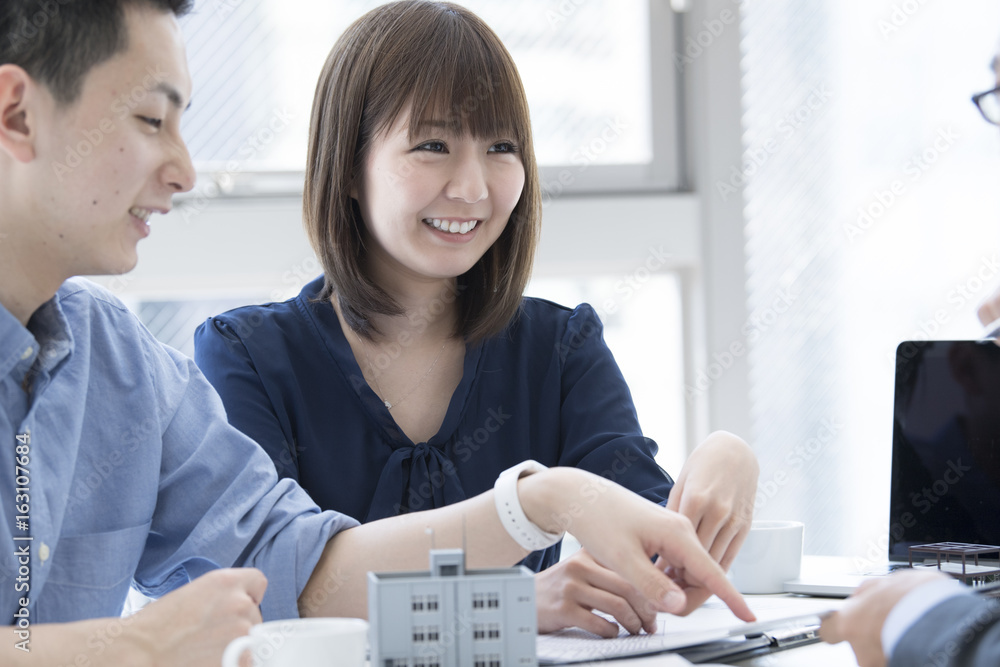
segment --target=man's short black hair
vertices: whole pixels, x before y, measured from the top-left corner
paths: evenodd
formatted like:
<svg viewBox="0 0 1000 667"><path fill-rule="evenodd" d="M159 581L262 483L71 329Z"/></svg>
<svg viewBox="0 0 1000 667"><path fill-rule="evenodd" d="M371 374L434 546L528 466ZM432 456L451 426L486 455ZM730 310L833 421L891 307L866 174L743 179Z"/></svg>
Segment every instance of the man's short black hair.
<svg viewBox="0 0 1000 667"><path fill-rule="evenodd" d="M45 84L60 105L67 106L76 101L80 94L84 77L93 67L128 49L128 36L125 24L125 5L144 6L181 16L191 9L194 0L1 0L0 5L0 64L14 64L20 66L35 80Z"/></svg>

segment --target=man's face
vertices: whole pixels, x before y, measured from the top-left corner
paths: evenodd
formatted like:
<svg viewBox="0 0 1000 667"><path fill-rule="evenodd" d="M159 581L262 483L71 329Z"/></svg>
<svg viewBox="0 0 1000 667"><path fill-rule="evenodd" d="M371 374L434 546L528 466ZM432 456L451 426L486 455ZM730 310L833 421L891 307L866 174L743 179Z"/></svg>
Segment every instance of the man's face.
<svg viewBox="0 0 1000 667"><path fill-rule="evenodd" d="M69 276L127 272L136 265L136 244L149 234L148 215L168 212L173 194L193 188L195 173L180 133L180 118L191 97L191 81L180 31L174 17L167 13L130 7L126 11L129 49L92 69L85 77L80 98L66 109L51 105L50 113L42 114L35 162L37 191L32 199L37 210L31 212L47 254Z"/></svg>

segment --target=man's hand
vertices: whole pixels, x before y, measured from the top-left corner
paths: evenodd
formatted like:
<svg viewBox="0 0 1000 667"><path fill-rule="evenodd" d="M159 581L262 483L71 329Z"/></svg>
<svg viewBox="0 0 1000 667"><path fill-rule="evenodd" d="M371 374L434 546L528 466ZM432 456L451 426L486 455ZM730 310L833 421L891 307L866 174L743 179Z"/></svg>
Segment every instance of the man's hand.
<svg viewBox="0 0 1000 667"><path fill-rule="evenodd" d="M196 666L217 667L220 663L223 651L231 640L249 633L250 627L262 621L259 606L267 585L266 577L258 570L249 568L215 570L148 605L135 615L132 627L135 639L144 645L156 665Z"/></svg>
<svg viewBox="0 0 1000 667"><path fill-rule="evenodd" d="M820 638L829 643L849 642L861 667L884 667L886 662L881 639L881 634L886 618L897 602L909 592L918 586L949 577L935 570L910 570L896 573L889 576L868 581L861 585L841 609L824 620L820 629Z"/></svg>
<svg viewBox="0 0 1000 667"><path fill-rule="evenodd" d="M572 556L537 574L535 580L539 632L545 633L575 626L605 637L616 637L620 631L617 625L593 613L599 611L611 615L630 633L637 634L643 629L650 634L656 630L656 613L646 605L640 593L620 576L597 563L584 548Z"/></svg>
<svg viewBox="0 0 1000 667"><path fill-rule="evenodd" d="M670 494L666 508L676 511L690 519L702 544L724 570L728 569L750 530L759 471L759 465L753 452L743 440L731 434L719 431L712 434L695 449L685 463Z"/></svg>

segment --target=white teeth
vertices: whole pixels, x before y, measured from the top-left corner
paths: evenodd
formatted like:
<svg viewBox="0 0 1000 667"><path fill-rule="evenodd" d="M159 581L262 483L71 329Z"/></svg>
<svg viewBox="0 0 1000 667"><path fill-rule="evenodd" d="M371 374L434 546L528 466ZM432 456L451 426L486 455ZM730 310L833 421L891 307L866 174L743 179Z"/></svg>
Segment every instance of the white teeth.
<svg viewBox="0 0 1000 667"><path fill-rule="evenodd" d="M149 219L153 211L137 207L132 207L129 211L130 214L140 219L147 224L149 223Z"/></svg>
<svg viewBox="0 0 1000 667"><path fill-rule="evenodd" d="M479 221L476 220L460 222L456 221L449 221L438 219L424 219L425 223L430 225L439 230L455 234L465 234L475 228Z"/></svg>

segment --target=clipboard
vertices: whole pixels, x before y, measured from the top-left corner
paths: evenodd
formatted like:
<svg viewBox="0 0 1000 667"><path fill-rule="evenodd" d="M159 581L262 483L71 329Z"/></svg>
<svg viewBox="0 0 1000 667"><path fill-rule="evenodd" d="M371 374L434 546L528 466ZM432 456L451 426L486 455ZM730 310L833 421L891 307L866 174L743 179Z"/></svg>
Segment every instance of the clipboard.
<svg viewBox="0 0 1000 667"><path fill-rule="evenodd" d="M539 635L537 643L537 658L540 665L572 664L651 655L659 653L677 653L694 664L746 658L814 643L820 641L818 633L821 621L835 609L823 610L762 621L698 630L670 629L668 625L670 617L658 619L659 631L653 634L630 635L623 630L617 638L606 639L575 627L548 635Z"/></svg>

